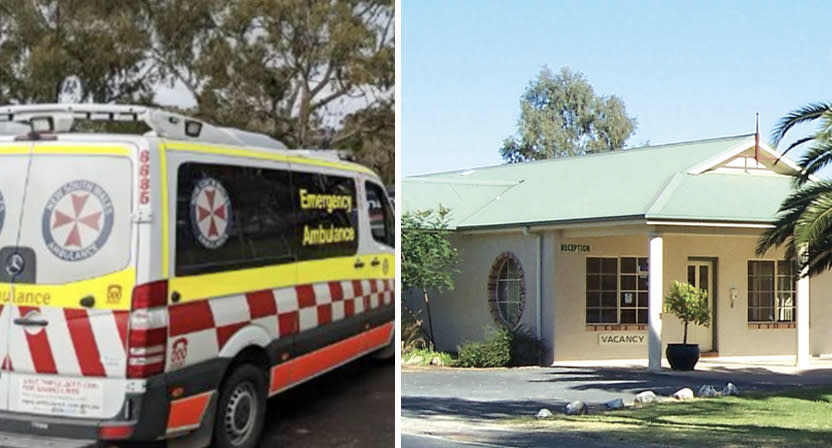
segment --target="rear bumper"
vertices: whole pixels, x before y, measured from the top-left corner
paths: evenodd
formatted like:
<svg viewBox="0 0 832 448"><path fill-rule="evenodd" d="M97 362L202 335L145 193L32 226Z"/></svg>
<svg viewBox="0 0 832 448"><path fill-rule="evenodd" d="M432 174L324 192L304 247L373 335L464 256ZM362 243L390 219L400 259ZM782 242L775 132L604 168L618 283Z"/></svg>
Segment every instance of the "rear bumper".
<svg viewBox="0 0 832 448"><path fill-rule="evenodd" d="M9 448L29 448L33 447L54 448L84 448L96 446L96 440L88 440L61 438L47 437L32 435L0 432L0 447Z"/></svg>
<svg viewBox="0 0 832 448"><path fill-rule="evenodd" d="M132 426L131 436L119 440L126 441L155 441L169 436L182 435L181 431L170 431L170 422L171 399L169 393L170 388L179 387L183 388L183 398L217 390L229 360L217 359L177 371L152 378L147 381L145 392L137 394L127 394L121 411L113 419L99 420L48 416L7 412L0 412L0 447L53 447L58 448L94 445L99 439L99 430L101 426ZM42 441L55 440L54 446Z"/></svg>

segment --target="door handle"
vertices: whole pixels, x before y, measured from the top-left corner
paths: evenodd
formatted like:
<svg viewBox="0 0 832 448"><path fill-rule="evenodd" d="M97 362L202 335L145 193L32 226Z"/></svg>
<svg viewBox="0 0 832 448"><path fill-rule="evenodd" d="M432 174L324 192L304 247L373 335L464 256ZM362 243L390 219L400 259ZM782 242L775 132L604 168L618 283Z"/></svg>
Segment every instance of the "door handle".
<svg viewBox="0 0 832 448"><path fill-rule="evenodd" d="M376 267L380 265L381 263L379 259L378 258L374 258L371 263L371 266Z"/></svg>
<svg viewBox="0 0 832 448"><path fill-rule="evenodd" d="M365 263L360 259L357 259L354 265L355 269L360 269L364 267L365 267Z"/></svg>
<svg viewBox="0 0 832 448"><path fill-rule="evenodd" d="M31 326L44 327L48 325L48 321L38 320L30 320L24 317L22 318L15 318L13 322L17 325L26 326Z"/></svg>

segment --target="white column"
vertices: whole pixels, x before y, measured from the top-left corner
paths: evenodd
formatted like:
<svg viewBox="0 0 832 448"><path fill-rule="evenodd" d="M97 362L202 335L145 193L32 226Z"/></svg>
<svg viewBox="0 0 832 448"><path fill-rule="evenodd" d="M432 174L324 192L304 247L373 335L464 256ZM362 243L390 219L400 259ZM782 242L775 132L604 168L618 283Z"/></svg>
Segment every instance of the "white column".
<svg viewBox="0 0 832 448"><path fill-rule="evenodd" d="M809 311L810 306L809 299L810 293L809 276L801 277L797 282L796 301L796 331L797 335L796 360L796 366L804 368L809 366L810 348Z"/></svg>
<svg viewBox="0 0 832 448"><path fill-rule="evenodd" d="M661 335L662 331L661 316L663 297L663 239L660 233L651 233L649 237L648 270L648 370L657 371L661 369L662 349Z"/></svg>

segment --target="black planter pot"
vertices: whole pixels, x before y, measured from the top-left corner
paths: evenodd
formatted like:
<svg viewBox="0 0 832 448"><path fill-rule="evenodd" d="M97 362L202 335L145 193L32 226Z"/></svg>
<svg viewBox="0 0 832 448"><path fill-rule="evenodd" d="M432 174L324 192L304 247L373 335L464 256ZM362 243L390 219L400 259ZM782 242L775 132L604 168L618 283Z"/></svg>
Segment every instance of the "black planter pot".
<svg viewBox="0 0 832 448"><path fill-rule="evenodd" d="M700 357L700 350L698 344L668 344L666 350L666 356L670 365L673 370L693 370Z"/></svg>

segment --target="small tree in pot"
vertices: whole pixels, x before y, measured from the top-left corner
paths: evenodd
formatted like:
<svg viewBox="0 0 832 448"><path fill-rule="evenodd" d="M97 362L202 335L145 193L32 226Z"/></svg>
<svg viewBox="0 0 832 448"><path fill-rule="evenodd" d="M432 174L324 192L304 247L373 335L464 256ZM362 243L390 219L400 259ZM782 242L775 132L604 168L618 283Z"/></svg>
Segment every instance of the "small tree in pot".
<svg viewBox="0 0 832 448"><path fill-rule="evenodd" d="M682 344L668 344L666 354L668 361L674 370L692 370L698 361L700 352L698 344L687 344L688 325L692 323L709 327L711 315L707 292L688 283L674 281L668 294L665 298L664 311L672 314L681 320L684 325L684 335Z"/></svg>

